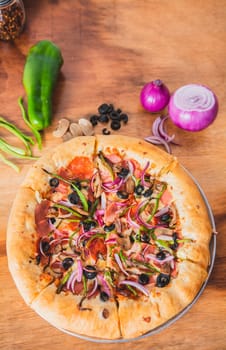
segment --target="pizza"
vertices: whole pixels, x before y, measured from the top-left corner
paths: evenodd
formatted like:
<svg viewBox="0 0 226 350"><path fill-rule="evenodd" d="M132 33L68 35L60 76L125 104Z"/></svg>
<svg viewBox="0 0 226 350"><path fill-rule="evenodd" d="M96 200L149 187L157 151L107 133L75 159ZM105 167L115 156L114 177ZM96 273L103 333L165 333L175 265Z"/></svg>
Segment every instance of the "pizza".
<svg viewBox="0 0 226 350"><path fill-rule="evenodd" d="M7 237L7 249L9 268L16 285L26 303L51 324L58 328L83 336L105 339L132 339L148 332L170 320L193 301L207 277L210 257L209 245L212 234L212 227L204 201L194 182L179 163L176 158L141 140L124 136L103 136L78 137L60 145L42 156L32 167L17 193L9 219Z"/></svg>

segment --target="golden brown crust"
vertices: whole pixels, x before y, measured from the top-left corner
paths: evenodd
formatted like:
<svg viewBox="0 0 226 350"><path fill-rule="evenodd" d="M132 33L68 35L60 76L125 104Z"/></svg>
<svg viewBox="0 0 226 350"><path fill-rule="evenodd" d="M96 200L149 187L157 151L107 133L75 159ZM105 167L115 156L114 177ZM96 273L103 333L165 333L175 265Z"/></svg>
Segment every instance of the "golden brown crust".
<svg viewBox="0 0 226 350"><path fill-rule="evenodd" d="M124 154L129 158L139 161L144 168L148 161L150 162L150 166L153 175L158 176L167 172L174 167L177 161L174 157L152 145L142 140L130 137L124 136L118 136L112 135L108 136L100 135L96 135L97 143L97 151L111 152L112 149L116 149L123 154Z"/></svg>
<svg viewBox="0 0 226 350"><path fill-rule="evenodd" d="M43 272L41 268L36 264L35 257L37 240L36 235L36 230L34 216L34 210L37 203L35 197L34 193L31 189L21 188L18 192L11 211L9 219L7 235L7 252L9 268L17 287L27 304L30 304L32 301L41 291L45 287L52 281L51 277Z"/></svg>
<svg viewBox="0 0 226 350"><path fill-rule="evenodd" d="M28 187L38 191L45 193L48 188L48 183L49 175L42 170L43 168L47 170L51 173L54 173L62 167L66 167L75 156L84 156L89 158L92 160L94 154L95 146L95 137L91 136L83 136L74 138L69 141L59 145L55 148L44 154L32 167L28 173L22 185L24 187Z"/></svg>
<svg viewBox="0 0 226 350"><path fill-rule="evenodd" d="M78 305L81 300L81 296L72 295L71 293L67 293L56 294L56 288L54 284L52 284L43 291L40 294L33 302L31 306L35 311L52 324L57 327L78 334L91 337L114 339L120 338L121 334L119 328L116 303L113 301L102 302L99 297L86 299L82 302L82 306L83 310L79 310Z"/></svg>
<svg viewBox="0 0 226 350"><path fill-rule="evenodd" d="M170 293L172 296L176 296L179 301L182 308L183 308L190 304L196 296L203 284L206 279L207 275L206 269L199 265L189 261L185 260L186 261L181 261L178 265L178 274L176 278L171 280L171 282L165 289L166 293Z"/></svg>
<svg viewBox="0 0 226 350"><path fill-rule="evenodd" d="M177 210L180 221L182 236L186 239L192 240L192 242L187 241L178 252L178 257L196 262L207 269L209 262L209 245L212 234L212 228L206 205L198 188L186 171L182 168L180 164L177 164L175 168L171 170L166 174L162 175L160 179L167 182L171 191Z"/></svg>

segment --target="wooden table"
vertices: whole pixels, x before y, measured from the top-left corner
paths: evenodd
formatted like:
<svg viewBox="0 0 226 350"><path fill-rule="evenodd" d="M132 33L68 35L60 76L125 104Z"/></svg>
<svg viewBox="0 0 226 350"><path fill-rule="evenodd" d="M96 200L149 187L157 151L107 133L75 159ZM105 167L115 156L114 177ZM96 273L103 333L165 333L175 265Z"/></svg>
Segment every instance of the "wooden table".
<svg viewBox="0 0 226 350"><path fill-rule="evenodd" d="M184 132L168 123L169 132L174 132L180 146L173 146L173 153L180 161L196 178L205 192L214 213L218 234L215 266L207 287L199 300L186 315L163 332L141 340L125 344L94 344L65 334L51 326L25 305L15 286L7 267L7 260L5 244L8 215L17 190L24 177L31 165L32 161L16 161L21 169L20 175L1 163L0 233L0 348L5 350L56 349L106 349L112 350L117 349L188 350L192 348L202 350L226 350L226 185L226 55L225 35L226 31L226 1L168 0L132 0L80 0L76 1L40 0L24 0L27 17L25 31L14 43L0 42L0 114L28 132L22 120L16 99L24 93L21 79L26 55L30 46L42 39L50 39L60 46L64 57L64 63L54 95L54 116L52 124L44 133L44 153L47 148L53 147L62 141L53 137L52 133L61 117L67 117L73 120L95 113L99 104L106 101L112 103L130 115L129 123L121 128L118 133L143 138L149 134L154 117L143 110L139 102L139 94L142 86L147 82L157 78L162 79L172 91L181 86L193 82L205 84L213 89L218 97L220 107L218 116L213 125L199 133ZM6 136L11 143L15 143L15 137ZM7 134L1 129L1 135ZM96 131L101 131L100 126Z"/></svg>

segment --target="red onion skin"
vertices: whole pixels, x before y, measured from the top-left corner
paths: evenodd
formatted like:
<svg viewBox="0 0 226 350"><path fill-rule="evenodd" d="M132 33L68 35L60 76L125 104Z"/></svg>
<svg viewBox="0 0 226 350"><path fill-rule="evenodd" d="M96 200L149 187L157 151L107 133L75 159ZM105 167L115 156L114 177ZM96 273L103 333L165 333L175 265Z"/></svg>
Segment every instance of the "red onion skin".
<svg viewBox="0 0 226 350"><path fill-rule="evenodd" d="M215 104L211 110L203 111L195 111L190 110L188 111L178 108L175 104L174 99L175 93L171 96L168 107L168 112L171 119L174 124L180 128L189 131L195 132L200 131L206 128L211 124L212 124L216 117L218 112L218 103L217 98L213 92L208 88L204 86L203 87L212 92L213 95L215 100Z"/></svg>
<svg viewBox="0 0 226 350"><path fill-rule="evenodd" d="M141 103L145 110L146 110L152 113L156 113L161 111L162 110L168 105L170 97L170 93L167 87L159 80L155 80L155 81L145 84L141 91L140 98Z"/></svg>

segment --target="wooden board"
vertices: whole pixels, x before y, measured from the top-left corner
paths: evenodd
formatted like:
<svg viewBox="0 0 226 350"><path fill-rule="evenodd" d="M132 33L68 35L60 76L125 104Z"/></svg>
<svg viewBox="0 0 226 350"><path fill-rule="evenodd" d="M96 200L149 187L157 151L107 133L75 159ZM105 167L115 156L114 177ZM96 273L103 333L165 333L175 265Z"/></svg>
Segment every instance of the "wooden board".
<svg viewBox="0 0 226 350"><path fill-rule="evenodd" d="M149 135L154 117L143 110L140 105L139 94L142 87L146 82L159 78L163 80L172 91L181 86L193 82L207 85L214 90L219 100L220 107L218 116L214 124L204 131L197 133L185 132L168 123L168 131L174 133L180 146L173 146L173 153L196 178L202 186L213 209L218 232L216 262L213 272L205 292L194 306L186 315L163 332L131 344L122 344L98 345L98 349L140 349L189 350L193 347L200 350L226 350L226 203L226 120L225 116L226 106L226 47L225 43L226 21L226 1L172 0L138 0L94 0L64 1L24 0L27 17L25 31L14 43L0 42L0 114L26 131L17 103L17 98L24 93L21 79L26 55L30 46L42 39L50 39L60 46L64 57L64 63L54 95L54 117L51 126L43 134L44 150L61 142L53 137L52 133L61 117L67 117L74 121L82 117L95 113L99 104L109 102L129 114L129 123L117 132L122 135L129 135L142 138ZM5 243L8 216L16 191L31 165L32 161L16 161L21 169L20 175L1 163L0 182L1 190L0 205L0 349L7 349L25 350L45 348L54 349L94 349L96 345L67 335L52 327L26 306L19 294L8 271ZM15 143L14 137L7 136L8 142ZM98 126L95 132L100 132L102 128ZM0 130L1 136L6 136L4 131ZM41 154L36 148L35 154Z"/></svg>

